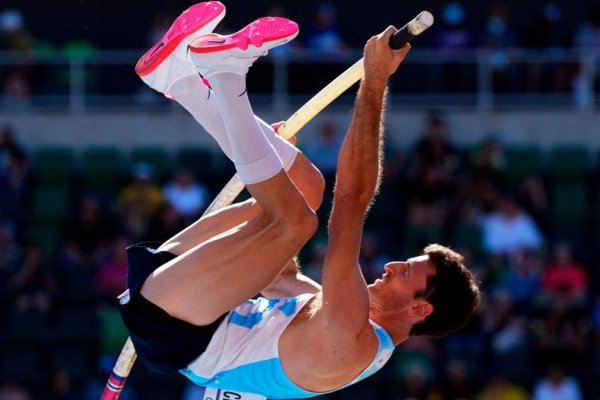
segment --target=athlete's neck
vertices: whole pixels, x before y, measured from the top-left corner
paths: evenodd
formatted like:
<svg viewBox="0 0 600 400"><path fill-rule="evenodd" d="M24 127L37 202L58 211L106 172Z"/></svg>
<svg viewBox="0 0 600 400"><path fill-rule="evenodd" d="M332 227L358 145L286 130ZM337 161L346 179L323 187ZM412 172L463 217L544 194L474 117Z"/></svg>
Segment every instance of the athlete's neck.
<svg viewBox="0 0 600 400"><path fill-rule="evenodd" d="M410 337L409 333L412 326L405 323L402 318L397 315L391 315L388 313L377 310L372 308L369 314L369 318L386 330L386 331L390 336L395 346L397 346L406 340Z"/></svg>

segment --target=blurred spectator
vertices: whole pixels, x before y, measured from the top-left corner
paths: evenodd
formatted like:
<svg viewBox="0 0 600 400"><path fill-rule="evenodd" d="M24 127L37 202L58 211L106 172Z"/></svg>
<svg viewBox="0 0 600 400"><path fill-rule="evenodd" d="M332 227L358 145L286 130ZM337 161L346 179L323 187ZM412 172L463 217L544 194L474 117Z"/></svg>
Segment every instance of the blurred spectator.
<svg viewBox="0 0 600 400"><path fill-rule="evenodd" d="M414 161L409 176L406 189L408 206L409 225L441 225L445 223L456 192L454 177L458 164L454 148L446 135L446 123L439 115L432 113L427 118L424 134L417 142L414 149Z"/></svg>
<svg viewBox="0 0 600 400"><path fill-rule="evenodd" d="M425 130L422 136L415 145L414 154L415 168L420 169L430 166L440 167L444 176L448 176L454 173L458 166L458 161L454 147L447 135L447 125L444 119L434 111L427 116Z"/></svg>
<svg viewBox="0 0 600 400"><path fill-rule="evenodd" d="M447 220L455 194L456 188L453 183L444 172L441 166L431 165L427 165L417 171L415 175L407 182L406 187L408 206L408 221L409 225L418 226L443 226Z"/></svg>
<svg viewBox="0 0 600 400"><path fill-rule="evenodd" d="M483 248L490 254L497 255L515 253L523 249L539 250L543 243L543 238L540 231L531 217L521 210L516 201L511 196L503 195L498 199L496 211L483 216L481 220L483 238L482 239Z"/></svg>
<svg viewBox="0 0 600 400"><path fill-rule="evenodd" d="M452 58L453 53L458 54L459 51L471 49L475 44L474 36L470 29L471 24L467 24L466 11L463 5L458 2L450 2L445 5L441 13L441 22L432 33L432 39L431 44L435 49L445 55L450 55L449 59L442 63L430 65L428 76L430 77L425 84L429 86L430 91L457 93L471 91L473 87L473 77L470 68L466 68L466 64L461 63L458 58Z"/></svg>
<svg viewBox="0 0 600 400"><path fill-rule="evenodd" d="M437 49L444 50L449 50L466 49L472 47L475 43L473 35L467 27L466 20L466 12L462 4L457 2L450 2L445 5L442 11L442 27L437 28L434 38L434 45Z"/></svg>
<svg viewBox="0 0 600 400"><path fill-rule="evenodd" d="M149 221L148 229L145 236L145 240L153 242L159 242L161 243L167 240L185 228L186 226L182 217L173 206L165 202L161 203Z"/></svg>
<svg viewBox="0 0 600 400"><path fill-rule="evenodd" d="M490 51L489 57L493 76L493 87L496 92L506 92L510 87L511 82L510 69L511 65L509 52L509 48L515 46L516 42L510 22L510 10L506 5L497 2L491 6L485 30L484 38L482 42L482 46Z"/></svg>
<svg viewBox="0 0 600 400"><path fill-rule="evenodd" d="M548 308L543 314L531 319L531 329L533 341L533 348L538 365L547 365L551 363L559 363L566 367L577 367L581 368L588 356L589 336L592 332L588 317L585 312L572 309L566 298L553 298Z"/></svg>
<svg viewBox="0 0 600 400"><path fill-rule="evenodd" d="M491 356L491 366L497 370L506 372L512 378L525 378L529 372L530 362L527 349L529 344L528 337L529 335L525 308L516 309L512 298L509 293L503 292L494 295L493 300L487 304L481 311L485 336L489 341Z"/></svg>
<svg viewBox="0 0 600 400"><path fill-rule="evenodd" d="M513 356L519 353L523 355L527 353L528 338L527 321L526 317L522 315L514 314L508 317L492 336L491 341L491 347L494 358L495 364L505 369L511 368L524 368L528 367L522 363L518 365L512 365L501 362L507 359L514 360ZM516 371L512 371L513 375Z"/></svg>
<svg viewBox="0 0 600 400"><path fill-rule="evenodd" d="M429 395L432 399L471 399L476 393L475 387L468 373L468 367L464 361L460 360L452 360L447 365L445 378L440 385L434 386Z"/></svg>
<svg viewBox="0 0 600 400"><path fill-rule="evenodd" d="M66 241L65 246L65 252L63 262L63 266L69 269L77 267L90 267L96 264L104 249L107 240L111 233L110 222L110 218L102 213L98 199L92 196L86 196L80 201L79 209L75 217L67 224L65 236Z"/></svg>
<svg viewBox="0 0 600 400"><path fill-rule="evenodd" d="M71 378L65 371L59 371L52 374L50 378L49 386L49 390L40 397L41 400L76 400L80 398L73 387Z"/></svg>
<svg viewBox="0 0 600 400"><path fill-rule="evenodd" d="M508 292L517 304L517 306L526 306L533 303L539 291L541 279L540 275L541 267L541 260L538 252L527 249L522 249L517 254L500 283L501 290Z"/></svg>
<svg viewBox="0 0 600 400"><path fill-rule="evenodd" d="M496 332L506 325L509 320L513 318L515 314L514 301L508 292L499 292L494 294L490 301L483 304L481 313L483 321L483 331L490 335Z"/></svg>
<svg viewBox="0 0 600 400"><path fill-rule="evenodd" d="M488 382L477 396L476 400L529 400L529 394L525 389L518 385L509 381L504 373L498 372L493 375Z"/></svg>
<svg viewBox="0 0 600 400"><path fill-rule="evenodd" d="M126 289L127 273L127 261L126 250L127 246L131 245L131 241L126 236L118 236L111 244L107 258L101 262L94 279L94 287L99 295L111 302Z"/></svg>
<svg viewBox="0 0 600 400"><path fill-rule="evenodd" d="M0 13L0 48L8 50L32 50L32 39L30 34L25 29L25 21L22 12L16 9L8 9Z"/></svg>
<svg viewBox="0 0 600 400"><path fill-rule="evenodd" d="M567 25L564 20L563 12L559 5L553 1L549 1L544 4L541 12L530 27L524 31L522 41L526 47L540 49L544 49L555 52L560 51L570 45ZM539 63L532 63L530 66L526 79L526 87L528 92L570 92L571 88L571 79L569 79L571 73L566 65L558 63L547 65Z"/></svg>
<svg viewBox="0 0 600 400"><path fill-rule="evenodd" d="M409 367L405 374L401 388L397 394L397 399L416 400L428 400L428 382L427 375L422 366L414 365Z"/></svg>
<svg viewBox="0 0 600 400"><path fill-rule="evenodd" d="M566 296L572 305L582 305L586 298L588 285L589 286L587 273L584 267L573 259L570 246L565 243L557 243L554 247L552 261L545 267L542 282L544 291L552 297L561 296Z"/></svg>
<svg viewBox="0 0 600 400"><path fill-rule="evenodd" d="M505 170L507 162L503 144L500 141L497 135L491 135L483 140L481 144L477 146L471 157L471 173L474 179L485 182L488 181L493 184L500 184L502 176Z"/></svg>
<svg viewBox="0 0 600 400"><path fill-rule="evenodd" d="M14 234L14 226L8 221L0 219L0 327L4 325L5 319L9 314L9 309L13 306L14 298L13 292L9 290L8 285L9 278L15 274L19 267L19 262L22 256L22 250L20 245L16 242Z"/></svg>
<svg viewBox="0 0 600 400"><path fill-rule="evenodd" d="M23 152L20 146L17 144L14 131L9 125L3 125L0 131L0 158L2 161L2 166L5 162L5 158L11 153L16 152L22 153Z"/></svg>
<svg viewBox="0 0 600 400"><path fill-rule="evenodd" d="M13 381L8 381L3 383L0 387L0 400L32 400L33 398L29 391L24 387L17 383Z"/></svg>
<svg viewBox="0 0 600 400"><path fill-rule="evenodd" d="M122 221L122 225L126 233L136 241L142 240L148 229L150 220L163 201L162 191L152 182L153 174L153 169L149 164L143 163L139 163L134 166L132 173L133 177L133 181L124 187L119 194L118 203L118 211Z"/></svg>
<svg viewBox="0 0 600 400"><path fill-rule="evenodd" d="M494 208L499 188L504 186L504 174L507 162L504 147L497 137L492 135L486 138L471 152L470 157L468 184L463 190L460 195L459 206L461 214L461 220L467 219L472 224L476 224L475 220L479 218L479 213L490 213Z"/></svg>
<svg viewBox="0 0 600 400"><path fill-rule="evenodd" d="M526 212L529 213L539 227L543 230L547 229L548 225L547 210L548 212L548 202L546 190L541 175L540 174L527 177L518 187L518 197Z"/></svg>
<svg viewBox="0 0 600 400"><path fill-rule="evenodd" d="M559 367L555 365L549 367L546 377L538 382L535 386L533 392L532 400L583 400L579 385L579 384L575 378L565 376L564 371Z"/></svg>
<svg viewBox="0 0 600 400"><path fill-rule="evenodd" d="M29 109L31 99L31 91L29 79L32 64L36 58L31 52L23 55L19 55L15 63L9 65L10 67L8 71L3 71L5 78L2 82L3 86L4 102L1 106L9 110ZM25 22L23 14L20 10L14 9L6 9L0 15L0 49L11 51L27 51L33 49L33 41L31 35L25 28Z"/></svg>
<svg viewBox="0 0 600 400"><path fill-rule="evenodd" d="M9 111L30 111L32 104L32 96L30 84L24 71L20 70L13 70L8 73L3 88L4 95L2 107L3 108Z"/></svg>
<svg viewBox="0 0 600 400"><path fill-rule="evenodd" d="M317 5L316 11L312 17L311 22L306 31L305 38L307 48L314 51L321 52L336 52L340 50L344 47L344 42L337 25L335 4L324 2Z"/></svg>
<svg viewBox="0 0 600 400"><path fill-rule="evenodd" d="M568 44L568 37L567 26L564 22L563 17L563 12L557 3L553 1L547 1L543 6L540 13L533 19L533 24L526 29L523 34L522 41L527 47L549 49L566 47Z"/></svg>
<svg viewBox="0 0 600 400"><path fill-rule="evenodd" d="M14 299L15 307L20 310L35 310L45 312L49 309L55 288L55 281L49 272L47 266L42 264L40 249L37 245L29 244L25 249L22 262L15 274L10 277L7 283L7 288L11 293Z"/></svg>
<svg viewBox="0 0 600 400"><path fill-rule="evenodd" d="M576 47L591 49L600 50L600 5L595 5L590 8L586 15L586 21L577 27L574 43Z"/></svg>
<svg viewBox="0 0 600 400"><path fill-rule="evenodd" d="M165 199L184 219L187 223L191 223L195 218L199 217L208 204L209 200L209 196L207 188L203 185L195 180L193 174L188 169L178 169L175 173L172 181L166 184L163 192Z"/></svg>
<svg viewBox="0 0 600 400"><path fill-rule="evenodd" d="M0 131L0 208L5 216L20 222L25 218L25 213L24 204L29 194L31 180L29 165L25 153L17 143L15 137L13 130L8 126L3 126Z"/></svg>
<svg viewBox="0 0 600 400"><path fill-rule="evenodd" d="M22 251L20 244L15 240L15 228L13 223L9 220L0 220L0 275L4 278L16 271L19 260L21 259ZM0 279L0 282L6 282L6 279Z"/></svg>

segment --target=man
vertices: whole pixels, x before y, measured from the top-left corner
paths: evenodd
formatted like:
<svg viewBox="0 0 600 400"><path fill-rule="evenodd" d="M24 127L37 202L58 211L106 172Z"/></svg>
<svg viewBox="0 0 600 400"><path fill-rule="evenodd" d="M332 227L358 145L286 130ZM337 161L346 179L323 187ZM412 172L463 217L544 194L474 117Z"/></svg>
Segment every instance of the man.
<svg viewBox="0 0 600 400"><path fill-rule="evenodd" d="M245 79L249 66L269 49L292 39L298 32L297 24L282 18L261 18L231 36L206 34L225 13L221 3L212 2L195 5L179 17L165 36L135 67L144 82L180 102L212 134L232 160L253 198L202 218L155 250L140 246L129 247L129 290L120 296L121 310L140 360L158 371L178 371L200 385L258 394L270 398L304 398L339 389L365 378L380 369L392 354L394 347L412 335L442 336L461 327L479 303L479 289L457 253L436 245L426 248L423 255L404 262L388 263L382 278L367 287L357 262L365 214L379 185L382 132L380 126L387 81L410 49L408 45L399 51L391 51L387 42L396 29L390 27L365 45L365 76L361 83L351 124L340 152L332 213L329 223L329 243L323 270L323 287L296 272L294 257L318 227L314 211L322 200L322 178L307 159L254 116L247 97ZM203 86L196 72L211 83L212 90ZM261 291L266 298L251 299ZM189 42L189 59L185 55Z"/></svg>

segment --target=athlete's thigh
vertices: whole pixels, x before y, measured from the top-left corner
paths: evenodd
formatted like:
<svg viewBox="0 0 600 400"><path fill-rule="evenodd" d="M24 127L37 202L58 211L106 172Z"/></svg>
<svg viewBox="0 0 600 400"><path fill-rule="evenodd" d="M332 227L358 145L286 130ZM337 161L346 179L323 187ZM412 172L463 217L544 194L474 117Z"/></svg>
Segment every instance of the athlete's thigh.
<svg viewBox="0 0 600 400"><path fill-rule="evenodd" d="M246 201L234 204L211 213L202 217L169 239L160 246L158 250L171 252L176 255L181 255L199 244L204 242L243 223L263 211L253 198Z"/></svg>
<svg viewBox="0 0 600 400"><path fill-rule="evenodd" d="M159 268L146 279L141 291L143 296L173 316L197 325L206 325L258 293L273 280L289 260L299 249L303 243L286 234L286 229L279 225L270 223L264 216L259 215L247 222L194 247Z"/></svg>

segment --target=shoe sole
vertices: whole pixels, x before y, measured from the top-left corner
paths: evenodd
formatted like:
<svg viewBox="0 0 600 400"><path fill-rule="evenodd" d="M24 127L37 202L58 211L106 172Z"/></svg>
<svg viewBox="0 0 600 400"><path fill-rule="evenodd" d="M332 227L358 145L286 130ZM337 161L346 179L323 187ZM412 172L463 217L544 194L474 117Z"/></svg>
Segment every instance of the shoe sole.
<svg viewBox="0 0 600 400"><path fill-rule="evenodd" d="M284 42L289 41L296 37L299 31L298 25L295 22L285 18L275 17L263 17L251 23L240 31L225 37L215 37L214 39L203 37L199 37L191 41L189 48L190 53L203 54L218 52L238 48L245 51L251 44L258 49L265 47L269 48Z"/></svg>
<svg viewBox="0 0 600 400"><path fill-rule="evenodd" d="M210 33L225 15L225 6L221 3L217 1L211 1L193 5L178 16L162 39L158 42L141 57L136 64L135 69L136 73L141 77L147 76L156 70L161 64L166 59L175 51L179 48L184 56L188 44L199 31L204 28L208 28L205 33ZM183 42L184 46L180 46Z"/></svg>

